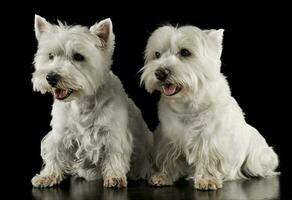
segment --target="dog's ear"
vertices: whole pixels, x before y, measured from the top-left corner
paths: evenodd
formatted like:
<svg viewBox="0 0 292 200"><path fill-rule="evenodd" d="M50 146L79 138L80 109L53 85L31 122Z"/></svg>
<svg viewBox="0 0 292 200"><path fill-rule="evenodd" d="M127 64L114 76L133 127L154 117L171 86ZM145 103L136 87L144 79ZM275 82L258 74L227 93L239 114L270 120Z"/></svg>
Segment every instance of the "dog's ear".
<svg viewBox="0 0 292 200"><path fill-rule="evenodd" d="M209 29L211 30L203 30L203 32L205 32L208 36L212 38L219 43L222 43L223 39L223 37L224 29L216 29L218 30L214 29Z"/></svg>
<svg viewBox="0 0 292 200"><path fill-rule="evenodd" d="M222 47L223 37L224 29L220 29L216 30L215 29L212 29L208 30L203 30L203 32L207 34L211 39L212 40L213 40L218 47L219 52L218 52L220 57L222 52Z"/></svg>
<svg viewBox="0 0 292 200"><path fill-rule="evenodd" d="M110 18L107 18L94 25L90 27L90 32L95 35L98 36L101 41L103 46L108 46L113 42L114 38L112 22Z"/></svg>
<svg viewBox="0 0 292 200"><path fill-rule="evenodd" d="M47 22L45 18L38 16L40 15L35 15L35 22L34 26L35 30L35 34L38 41L42 33L49 29L50 24L51 23Z"/></svg>

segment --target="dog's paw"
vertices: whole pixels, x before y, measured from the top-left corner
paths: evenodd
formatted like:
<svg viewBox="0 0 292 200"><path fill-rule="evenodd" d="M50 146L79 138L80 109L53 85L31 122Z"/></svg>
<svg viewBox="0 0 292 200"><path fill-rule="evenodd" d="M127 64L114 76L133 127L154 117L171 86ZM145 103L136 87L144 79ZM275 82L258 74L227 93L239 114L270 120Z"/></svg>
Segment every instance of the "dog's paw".
<svg viewBox="0 0 292 200"><path fill-rule="evenodd" d="M32 178L31 182L34 187L44 188L45 187L52 187L52 186L60 184L60 183L62 180L63 179L61 175L57 176L59 175L50 175L46 176L37 174Z"/></svg>
<svg viewBox="0 0 292 200"><path fill-rule="evenodd" d="M118 177L112 176L110 177L106 177L104 180L104 187L112 187L123 188L127 187L127 178L123 176L124 177Z"/></svg>
<svg viewBox="0 0 292 200"><path fill-rule="evenodd" d="M222 181L216 178L198 178L200 179L195 179L194 182L194 187L199 190L216 190L222 188Z"/></svg>
<svg viewBox="0 0 292 200"><path fill-rule="evenodd" d="M169 186L173 185L173 182L166 176L168 175L162 174L159 174L151 176L148 182L151 185L159 187L164 186Z"/></svg>

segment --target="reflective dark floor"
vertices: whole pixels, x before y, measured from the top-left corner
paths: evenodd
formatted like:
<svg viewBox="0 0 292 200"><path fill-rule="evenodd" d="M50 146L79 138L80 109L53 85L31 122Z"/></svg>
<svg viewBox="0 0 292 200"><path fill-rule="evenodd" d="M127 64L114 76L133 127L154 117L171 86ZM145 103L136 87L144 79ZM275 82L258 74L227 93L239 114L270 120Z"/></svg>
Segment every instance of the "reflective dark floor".
<svg viewBox="0 0 292 200"><path fill-rule="evenodd" d="M148 186L146 182L129 182L127 189L113 189L103 188L102 181L87 181L76 178L72 178L64 182L61 186L47 189L40 189L32 188L32 198L39 200L82 200L98 199L107 200L128 200L126 199L141 200L145 199L149 200L153 199L166 200L193 199L198 199L209 200L213 199L232 200L237 200L276 199L280 199L280 182L279 177L272 177L274 178L259 179L245 180L225 182L223 189L216 191L199 191L194 189L192 183L184 180L180 181L173 187L156 188Z"/></svg>

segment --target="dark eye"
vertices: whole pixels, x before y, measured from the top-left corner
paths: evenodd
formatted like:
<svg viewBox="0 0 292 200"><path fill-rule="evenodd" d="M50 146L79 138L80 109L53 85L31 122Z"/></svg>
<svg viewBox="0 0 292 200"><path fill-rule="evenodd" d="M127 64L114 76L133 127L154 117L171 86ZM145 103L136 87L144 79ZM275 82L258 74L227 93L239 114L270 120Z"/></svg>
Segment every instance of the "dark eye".
<svg viewBox="0 0 292 200"><path fill-rule="evenodd" d="M191 55L190 51L186 49L181 49L179 53L181 55L179 56L186 57L187 57Z"/></svg>
<svg viewBox="0 0 292 200"><path fill-rule="evenodd" d="M155 52L155 58L158 58L156 59L160 58L161 55L160 52Z"/></svg>
<svg viewBox="0 0 292 200"><path fill-rule="evenodd" d="M73 55L73 59L76 61L83 61L84 60L84 56L79 53L74 53Z"/></svg>
<svg viewBox="0 0 292 200"><path fill-rule="evenodd" d="M54 56L52 53L49 53L49 59L52 60L53 60Z"/></svg>

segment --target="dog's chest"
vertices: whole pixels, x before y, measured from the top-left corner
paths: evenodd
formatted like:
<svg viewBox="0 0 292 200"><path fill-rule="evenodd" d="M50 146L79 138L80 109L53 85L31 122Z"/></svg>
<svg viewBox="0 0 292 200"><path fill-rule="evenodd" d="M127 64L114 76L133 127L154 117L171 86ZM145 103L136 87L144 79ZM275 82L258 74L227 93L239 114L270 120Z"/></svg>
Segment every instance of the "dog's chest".
<svg viewBox="0 0 292 200"><path fill-rule="evenodd" d="M67 140L68 144L73 143L75 148L74 154L78 160L89 157L93 159L93 162L97 163L100 158L99 156L106 142L106 140L109 130L102 119L104 118L103 114L98 109L95 105L90 104L90 105L81 106L77 105L70 105L68 108L67 133L64 137L64 140Z"/></svg>
<svg viewBox="0 0 292 200"><path fill-rule="evenodd" d="M69 113L68 118L68 128L73 132L78 135L86 135L99 134L100 132L104 132L106 129L105 124L103 124L103 120L102 119L104 118L102 110L97 105L93 103L89 103L89 104L76 105L72 104L69 109L68 112Z"/></svg>
<svg viewBox="0 0 292 200"><path fill-rule="evenodd" d="M206 125L206 121L208 121L208 112L201 112L185 113L181 113L175 112L172 110L167 111L169 112L165 112L163 117L161 117L161 122L164 130L166 130L174 135L186 136L190 134L193 135L199 135L204 129Z"/></svg>

